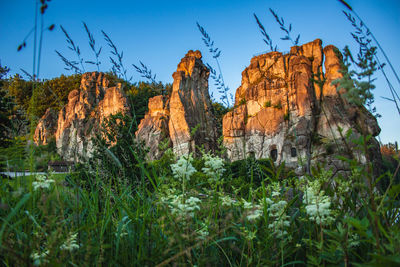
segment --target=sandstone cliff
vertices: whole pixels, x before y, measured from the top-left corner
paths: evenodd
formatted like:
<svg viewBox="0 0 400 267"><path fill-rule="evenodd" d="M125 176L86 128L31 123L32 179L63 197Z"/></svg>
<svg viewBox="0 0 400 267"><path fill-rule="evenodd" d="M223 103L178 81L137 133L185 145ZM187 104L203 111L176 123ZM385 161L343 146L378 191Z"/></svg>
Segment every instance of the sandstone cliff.
<svg viewBox="0 0 400 267"><path fill-rule="evenodd" d="M174 80L172 93L168 98L161 96L157 96L149 100L149 110L144 119L142 120L136 133L137 138L142 140L149 149L149 159L155 159L160 157L162 153L159 148L161 140L169 140L176 155L181 155L190 153L196 151L196 146L203 147L207 150L215 149L217 137L215 120L213 115L212 106L208 90L208 85L209 69L201 62L202 54L198 51L189 51L178 65L177 70L173 75Z"/></svg>
<svg viewBox="0 0 400 267"><path fill-rule="evenodd" d="M287 55L275 51L252 58L249 66L242 72L242 82L235 95L235 109L224 116L223 123L224 144L227 149L228 158L232 160L243 159L251 153L258 158L272 157L277 163L285 161L290 167L310 166L311 162L325 163L329 166L335 166L337 171L343 168L342 163L336 159L336 155L345 153L344 133L349 129L354 129L353 136L360 135L358 128L366 126L365 132L374 136L380 133L380 129L375 118L366 110L349 104L336 90L337 85L332 85L332 81L343 76L339 71L342 59L340 54L334 46L330 45L323 49L321 39L299 46L293 47ZM322 66L324 61L325 73Z"/></svg>
<svg viewBox="0 0 400 267"><path fill-rule="evenodd" d="M56 111L50 108L48 108L43 116L39 121L34 134L34 142L39 145L44 145L48 144L50 140L54 135L57 129L57 121L58 117Z"/></svg>
<svg viewBox="0 0 400 267"><path fill-rule="evenodd" d="M120 86L113 87L109 87L109 82L104 73L94 72L82 74L82 78L80 88L70 92L68 98L68 102L66 106L60 110L59 114L49 119L50 115L49 111L44 115L36 129L34 139L37 144L44 144L50 135L54 134L58 152L65 160L72 161L78 161L82 158L86 158L90 156L93 151L93 140L99 127L107 116L120 112L124 113L129 109L126 98L121 90ZM50 120L53 123L45 123Z"/></svg>

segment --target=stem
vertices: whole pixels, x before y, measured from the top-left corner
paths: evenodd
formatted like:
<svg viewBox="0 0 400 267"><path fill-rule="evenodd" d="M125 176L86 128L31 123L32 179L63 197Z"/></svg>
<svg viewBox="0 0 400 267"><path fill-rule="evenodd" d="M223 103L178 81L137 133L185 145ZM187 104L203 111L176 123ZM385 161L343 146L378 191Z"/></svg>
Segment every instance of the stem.
<svg viewBox="0 0 400 267"><path fill-rule="evenodd" d="M352 10L353 14L363 23L365 27L369 32L371 35L371 36L377 45L378 47L381 51L389 65L397 80L400 85L400 80L390 61L386 54L382 48L380 44L373 34L364 22L358 15L354 10Z"/></svg>
<svg viewBox="0 0 400 267"><path fill-rule="evenodd" d="M36 1L35 10L34 33L34 42L33 59L33 67L32 76L35 81L35 77L36 61L36 53L37 35L37 23L38 5L38 1Z"/></svg>
<svg viewBox="0 0 400 267"><path fill-rule="evenodd" d="M39 76L40 66L41 50L42 46L43 32L43 13L41 16L41 28L39 44L38 53L37 70L37 75L36 73L37 77L36 77L38 80Z"/></svg>
<svg viewBox="0 0 400 267"><path fill-rule="evenodd" d="M225 89L225 84L223 76L219 62L217 58L214 59L216 60L218 69L221 76L222 82L224 85L224 92L227 104L228 109L230 106L229 99L227 95L227 93Z"/></svg>

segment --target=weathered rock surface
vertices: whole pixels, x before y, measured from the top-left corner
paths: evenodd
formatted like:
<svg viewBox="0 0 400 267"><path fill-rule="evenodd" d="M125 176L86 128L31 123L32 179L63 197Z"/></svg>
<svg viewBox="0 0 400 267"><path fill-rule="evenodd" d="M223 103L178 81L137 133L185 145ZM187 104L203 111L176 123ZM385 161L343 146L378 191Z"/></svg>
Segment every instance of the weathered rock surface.
<svg viewBox="0 0 400 267"><path fill-rule="evenodd" d="M168 123L169 117L168 100L165 96L160 95L149 99L148 107L148 111L145 116L141 121L139 125L137 130L136 135L141 140L142 140L149 150L148 153L148 159L151 160L159 159L162 156L163 152L160 148L160 144L164 141L169 141L169 132Z"/></svg>
<svg viewBox="0 0 400 267"><path fill-rule="evenodd" d="M126 98L123 93L119 85L115 87L109 87L109 82L104 73L98 72L90 72L82 75L81 85L79 89L74 90L69 93L67 105L60 110L56 119L52 118L51 122L56 122L56 131L54 131L58 153L62 156L64 160L73 161L78 161L83 158L89 158L93 150L93 139L103 120L110 115L120 112L125 113L129 108ZM50 127L43 127L44 123L39 124L35 132L38 132L35 142L41 145L46 139L43 133L50 130L45 131L41 129L50 129ZM40 121L46 121L47 111L45 115Z"/></svg>
<svg viewBox="0 0 400 267"><path fill-rule="evenodd" d="M173 75L174 80L172 92L168 99L162 96L157 96L149 100L149 110L145 117L140 124L136 136L141 140L145 142L146 146L150 148L149 159L155 159L162 155L162 151L159 150L159 145L162 139L170 140L175 154L180 155L196 152L196 146L203 147L207 150L215 149L217 137L215 121L208 89L208 85L209 69L201 62L202 54L198 51L189 51L178 65L177 70Z"/></svg>
<svg viewBox="0 0 400 267"><path fill-rule="evenodd" d="M234 110L226 114L223 119L223 126L224 144L227 149L228 157L232 160L244 159L250 152L258 158L274 158L276 162L285 162L296 169L300 164L299 160L304 163L321 162L336 166L337 171L341 169L340 162L333 157L346 151L337 151L345 147L343 140L344 133L349 129L354 129L353 135L357 136L359 125L363 125L366 132L375 136L381 132L376 120L366 109L350 105L337 91L337 85L332 85L332 81L343 76L339 71L342 59L341 55L333 45L326 46L323 50L321 39L299 46L293 47L287 55L275 51L252 58L249 66L242 72L242 82L236 93ZM325 75L322 71L323 60L325 65ZM316 81L326 80L323 84ZM336 151L332 151L331 147L335 147ZM341 145L332 146L333 143ZM339 129L343 129L342 134Z"/></svg>
<svg viewBox="0 0 400 267"><path fill-rule="evenodd" d="M40 119L38 124L35 130L34 136L33 138L35 143L39 145L44 145L48 144L50 140L54 135L57 129L57 120L58 116L57 111L54 110L50 108L46 110L46 111L42 118Z"/></svg>

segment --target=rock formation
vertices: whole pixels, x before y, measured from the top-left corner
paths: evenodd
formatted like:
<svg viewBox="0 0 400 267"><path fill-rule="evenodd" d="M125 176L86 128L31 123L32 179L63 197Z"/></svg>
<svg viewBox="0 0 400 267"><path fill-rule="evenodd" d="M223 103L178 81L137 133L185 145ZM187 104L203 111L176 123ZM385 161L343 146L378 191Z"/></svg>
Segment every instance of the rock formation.
<svg viewBox="0 0 400 267"><path fill-rule="evenodd" d="M287 165L304 174L313 163L317 162L332 166L339 172L347 167L335 156L349 154L365 162L365 154L354 152L351 142L345 139L346 131L352 129L352 136L357 138L361 134L379 135L380 129L375 118L364 108L349 103L337 90L337 85L331 82L343 76L340 72L342 60L340 52L331 44L323 48L321 39L299 46L292 47L289 53L272 52L252 58L250 64L242 73L242 82L235 95L235 107L223 117L223 137L228 159L232 160L245 159L250 153L257 158L271 158L278 163L285 161ZM202 146L206 151L213 150L217 147L217 137L216 123L208 90L209 69L203 64L200 51L189 51L177 66L177 70L173 75L174 80L171 94L155 96L149 100L148 111L138 127L136 136L149 150L148 159L152 160L160 158L167 147L171 146L177 156L195 152ZM54 111L48 110L36 129L35 138L37 144L46 144L54 132L58 151L66 160L77 160L81 157L89 157L93 149L93 138L99 126L107 116L120 112L125 112L128 108L127 101L120 87L109 87L109 82L103 73L94 72L83 74L80 89L71 91L68 97L68 104L59 112L57 126L53 124ZM370 149L370 159L379 161L379 146L374 138L369 141Z"/></svg>
<svg viewBox="0 0 400 267"><path fill-rule="evenodd" d="M148 159L151 160L159 159L163 153L162 149L160 149L160 145L164 140L169 141L169 130L168 126L169 116L169 106L168 99L164 96L160 95L149 99L148 107L148 111L145 116L141 121L139 125L137 130L136 135L141 140L142 140L149 150L148 153Z"/></svg>
<svg viewBox="0 0 400 267"><path fill-rule="evenodd" d="M170 140L175 154L180 155L191 153L196 151L196 146L203 147L207 150L215 148L217 138L215 120L213 115L212 106L208 90L208 85L209 69L201 62L202 54L198 51L189 51L178 65L177 70L173 75L174 80L172 93L168 98L161 96L157 96L149 100L149 110L145 117L140 124L136 136L145 143L150 150L149 155L150 159L158 158L162 153L159 148L160 141L164 139Z"/></svg>
<svg viewBox="0 0 400 267"><path fill-rule="evenodd" d="M250 65L242 73L242 82L235 95L235 109L224 116L223 123L224 144L227 149L228 158L232 160L243 159L250 153L259 158L265 158L270 157L279 163L285 161L290 167L299 168L301 161L306 166L313 162L323 162L339 170L343 168L334 155L340 154L345 151L338 151L345 147L343 137L347 129L354 129L353 136L361 134L357 129L362 125L367 126L365 132L374 136L381 132L376 120L367 110L350 104L337 91L337 85L332 85L332 81L343 76L339 71L342 62L341 55L335 47L330 45L322 49L322 41L318 39L312 42L299 46L292 47L290 53L286 54L275 52L265 54L252 58ZM325 74L322 73L322 64L325 58Z"/></svg>
<svg viewBox="0 0 400 267"><path fill-rule="evenodd" d="M57 111L54 110L50 108L48 108L42 118L40 119L38 124L35 130L34 138L33 138L35 143L39 145L44 145L48 144L50 140L54 135L57 129Z"/></svg>
<svg viewBox="0 0 400 267"><path fill-rule="evenodd" d="M93 151L93 140L99 127L107 116L120 112L125 113L129 108L125 97L119 85L115 87L109 87L109 82L104 73L94 72L82 74L82 78L80 88L71 91L68 96L68 102L66 106L60 110L57 119L52 118L51 122L58 122L55 128L53 124L45 123L48 119L50 113L46 112L37 127L34 140L38 144L42 144L47 140L46 133L54 133L58 152L62 156L64 160L73 161L79 161L82 157L85 158L89 157ZM51 129L56 129L56 131L51 131Z"/></svg>

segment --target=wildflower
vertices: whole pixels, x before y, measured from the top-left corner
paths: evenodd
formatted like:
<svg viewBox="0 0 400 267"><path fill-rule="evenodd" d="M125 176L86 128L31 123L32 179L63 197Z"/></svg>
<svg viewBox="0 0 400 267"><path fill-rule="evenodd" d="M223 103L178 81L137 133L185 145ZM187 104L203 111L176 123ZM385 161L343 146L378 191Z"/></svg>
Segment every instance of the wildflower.
<svg viewBox="0 0 400 267"><path fill-rule="evenodd" d="M271 198L266 198L264 203L268 206L267 210L269 214L270 222L268 226L269 229L272 230L276 238L282 238L286 237L289 233L285 230L290 226L289 216L287 214L286 209L287 205L287 201L281 199L281 187L279 183L274 183L271 188Z"/></svg>
<svg viewBox="0 0 400 267"><path fill-rule="evenodd" d="M192 175L196 172L196 170L191 163L193 159L191 155L189 154L190 155L185 155L181 156L179 160L175 164L171 164L171 168L174 176L176 179L189 180Z"/></svg>
<svg viewBox="0 0 400 267"><path fill-rule="evenodd" d="M75 234L71 234L67 239L61 246L60 249L63 250L72 251L76 249L79 249L79 245L78 245L76 240L77 236L78 233L73 233Z"/></svg>
<svg viewBox="0 0 400 267"><path fill-rule="evenodd" d="M33 263L35 266L39 266L45 264L47 264L49 262L46 258L49 254L49 250L46 250L40 253L38 252L33 252L30 256L30 257L33 261Z"/></svg>
<svg viewBox="0 0 400 267"><path fill-rule="evenodd" d="M235 204L236 201L232 199L229 195L224 195L220 197L222 203L222 207L223 206L231 207L234 203Z"/></svg>
<svg viewBox="0 0 400 267"><path fill-rule="evenodd" d="M247 214L246 218L250 221L253 221L257 219L262 216L263 212L263 211L260 205L254 204L245 200L242 200L244 209L247 210Z"/></svg>
<svg viewBox="0 0 400 267"><path fill-rule="evenodd" d="M200 236L198 238L202 240L203 240L207 238L209 234L208 227L205 223L201 223L202 227L197 230L196 229L196 233Z"/></svg>
<svg viewBox="0 0 400 267"><path fill-rule="evenodd" d="M331 211L330 207L331 203L329 196L324 195L324 191L319 189L321 187L316 184L312 183L306 187L305 194L305 198L303 199L303 203L306 204L305 208L310 220L314 221L318 224L326 225L331 223L334 219L331 215Z"/></svg>
<svg viewBox="0 0 400 267"><path fill-rule="evenodd" d="M50 187L51 183L52 183L56 182L52 179L47 179L45 175L38 175L35 180L37 180L32 183L32 185L34 189L35 190L39 189L37 188L48 189Z"/></svg>
<svg viewBox="0 0 400 267"><path fill-rule="evenodd" d="M268 198L266 198L266 202L269 206L267 210L268 210L270 218L271 218L271 222L268 226L268 228L272 230L274 235L278 238L284 238L289 233L285 230L290 226L289 216L286 213L286 208L287 202L284 200L276 200L274 201Z"/></svg>
<svg viewBox="0 0 400 267"><path fill-rule="evenodd" d="M200 199L196 197L191 197L188 199L184 200L183 195L177 195L173 196L170 196L166 198L162 198L162 200L168 204L172 213L172 214L184 217L194 217L195 211L200 209L199 203L201 203Z"/></svg>
<svg viewBox="0 0 400 267"><path fill-rule="evenodd" d="M202 170L206 175L210 177L211 181L213 180L217 180L222 175L225 170L224 167L223 169L224 164L223 160L217 156L213 156L209 154L205 154L204 153L203 158L205 162L204 165L206 166L202 168Z"/></svg>
<svg viewBox="0 0 400 267"><path fill-rule="evenodd" d="M256 234L257 230L253 231L247 230L249 229L244 228L243 231L244 231L244 235L246 240L250 241L256 238Z"/></svg>

